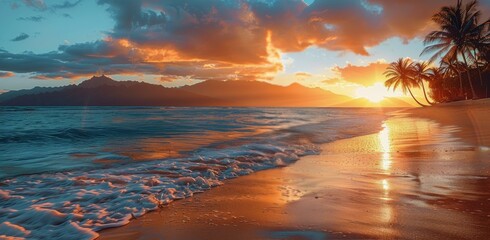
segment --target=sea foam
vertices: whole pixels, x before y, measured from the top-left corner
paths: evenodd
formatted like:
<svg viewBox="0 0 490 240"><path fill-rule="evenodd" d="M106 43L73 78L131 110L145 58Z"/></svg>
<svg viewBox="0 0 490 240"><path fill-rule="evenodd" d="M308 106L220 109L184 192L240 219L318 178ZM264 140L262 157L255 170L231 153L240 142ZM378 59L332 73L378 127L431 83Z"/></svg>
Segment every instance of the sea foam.
<svg viewBox="0 0 490 240"><path fill-rule="evenodd" d="M298 160L301 156L319 153L317 144L372 132L380 128L383 115L363 115L355 112L350 115L341 115L337 118L325 118L307 123L293 124L253 137L253 141L240 139L214 145L207 145L196 149L184 156L151 161L139 161L106 167L42 173L5 178L1 183L0 196L0 238L71 239L93 239L98 236L97 231L106 228L122 226L150 211L166 205L175 200L190 197L195 193L202 192L223 184L224 180L250 174L256 171L285 166Z"/></svg>

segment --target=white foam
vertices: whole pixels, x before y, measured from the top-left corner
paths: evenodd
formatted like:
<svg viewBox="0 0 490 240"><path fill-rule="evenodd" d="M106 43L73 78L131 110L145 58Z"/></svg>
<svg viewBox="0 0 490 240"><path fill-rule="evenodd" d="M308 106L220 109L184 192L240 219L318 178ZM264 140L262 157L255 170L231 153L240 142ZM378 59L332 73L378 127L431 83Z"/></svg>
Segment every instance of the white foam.
<svg viewBox="0 0 490 240"><path fill-rule="evenodd" d="M221 149L203 148L196 151L190 157L175 159L167 159L160 161L136 162L105 169L95 169L87 171L74 171L20 176L4 180L0 196L0 237L11 237L44 239L93 239L98 236L97 231L106 228L125 225L132 219L178 199L189 197L195 193L204 191L222 184L223 180L249 174L255 171L288 165L305 155L318 153L318 148L306 140L299 141L294 133L285 133L281 138L293 138L295 141L270 141L271 144L262 142L252 143ZM340 129L362 126L364 130L359 129L359 134L375 130L381 125L379 117L369 125L364 117L340 126L337 124L335 128L316 127L321 130L318 134L322 141L326 139L323 135L328 134L328 140L344 138L353 135L341 133Z"/></svg>
<svg viewBox="0 0 490 240"><path fill-rule="evenodd" d="M277 166L278 161L286 164L298 159L298 155L313 154L316 150L313 146L309 147L301 146L296 149L279 148L272 146L261 146L257 148L251 145L241 149L228 149L220 154L220 158L206 158L201 155L184 159L174 159L133 164L107 169L92 170L87 172L75 171L60 173L49 173L19 177L8 179L0 192L2 211L0 219L4 223L0 229L0 234L11 237L48 238L52 239L63 238L92 239L97 237L96 231L106 228L121 226L128 223L131 218L140 216L174 200L192 196L196 192L201 192L222 184L222 180L252 173L252 172Z"/></svg>

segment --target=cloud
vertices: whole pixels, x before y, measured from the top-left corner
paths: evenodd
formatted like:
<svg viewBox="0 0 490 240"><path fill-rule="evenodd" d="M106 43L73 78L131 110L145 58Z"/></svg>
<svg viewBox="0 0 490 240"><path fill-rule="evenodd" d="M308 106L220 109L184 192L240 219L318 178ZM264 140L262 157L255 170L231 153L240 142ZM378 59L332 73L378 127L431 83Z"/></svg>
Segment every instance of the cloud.
<svg viewBox="0 0 490 240"><path fill-rule="evenodd" d="M360 66L349 64L344 67L339 67L337 66L332 69L340 78L348 82L357 84L365 86L370 86L378 82L382 82L386 79L383 74L386 69L388 64L382 61L374 62L368 64L364 66Z"/></svg>
<svg viewBox="0 0 490 240"><path fill-rule="evenodd" d="M9 56L0 58L0 70L27 73L31 73L33 78L71 78L89 75L101 70L108 74L132 74L139 73L154 74L168 81L185 77L200 79L269 79L278 72L283 70L281 59L281 52L297 52L314 45L332 51L348 51L367 56L370 48L392 37L399 37L406 40L421 36L429 30L431 16L443 5L448 5L447 0L351 0L347 1L327 0L317 0L308 5L303 0L205 0L139 0L131 1L109 0L98 0L97 3L106 9L115 23L105 40L60 46L56 51L43 54L34 54L30 53L14 54L3 51L0 55ZM340 78L353 83L368 85L379 78L379 74L371 72L381 67L382 63L373 63L367 66L358 66L350 65L336 70ZM24 0L25 5L41 10L48 8L42 0ZM74 7L81 3L73 0L50 6L49 9ZM26 33L23 39L28 37Z"/></svg>
<svg viewBox="0 0 490 240"><path fill-rule="evenodd" d="M54 12L58 9L67 9L75 7L80 4L83 0L67 1L62 2L64 3L58 4L54 4L50 6L47 5L44 0L22 0L25 6L34 9L38 11L42 11L51 10L49 11ZM14 9L18 8L18 4L16 3L12 3L10 8Z"/></svg>
<svg viewBox="0 0 490 240"><path fill-rule="evenodd" d="M138 46L166 49L177 52L183 57L187 58L212 60L246 64L267 62L268 53L267 46L267 34L266 30L255 24L255 20L248 6L237 1L225 1L217 0L201 1L197 0L169 1L133 1L99 0L99 4L109 5L108 10L116 22L111 36L118 39L123 38L128 40Z"/></svg>
<svg viewBox="0 0 490 240"><path fill-rule="evenodd" d="M43 11L47 10L47 6L43 0L22 0L27 7L30 7L40 11Z"/></svg>
<svg viewBox="0 0 490 240"><path fill-rule="evenodd" d="M180 76L171 75L167 75L165 76L161 76L159 79L159 81L165 83L172 82L178 79L179 79Z"/></svg>
<svg viewBox="0 0 490 240"><path fill-rule="evenodd" d="M86 46L81 46L73 45L70 50L42 54L26 53L17 54L4 51L0 51L0 70L16 72L17 73L32 73L32 78L41 79L50 79L75 78L93 75L95 72L102 71L107 74L122 74L145 73L154 73L159 72L159 68L149 64L133 64L125 57L118 55L112 58L108 56L109 52L104 56L90 56L92 49L82 47ZM104 47L110 51L112 46ZM100 49L105 48L97 45L99 43L95 43ZM87 50L87 54L82 52ZM79 49L78 51L73 48Z"/></svg>
<svg viewBox="0 0 490 240"><path fill-rule="evenodd" d="M309 5L300 0L263 1L259 0L237 0L231 1L211 0L207 1L195 0L147 0L133 1L99 0L99 4L106 6L116 24L111 34L112 38L124 38L138 45L172 49L188 57L240 63L260 63L267 61L267 37L270 33L270 43L279 50L285 52L301 51L310 46L316 45L328 50L349 51L362 55L369 55L367 48L375 46L391 37L399 37L406 40L412 39L428 31L432 16L438 8L447 3L447 0L434 0L430 1L420 0L409 1L401 0L354 0L348 1L318 0Z"/></svg>
<svg viewBox="0 0 490 240"><path fill-rule="evenodd" d="M282 65L272 64L250 65L241 65L203 60L180 59L174 52L164 53L150 49L140 49L134 48L125 41L108 39L87 43L60 46L57 52L53 52L42 54L27 53L15 54L0 49L0 70L32 74L32 78L41 79L79 78L93 75L96 72L102 72L108 75L119 74L135 75L140 73L174 77L172 78L189 77L198 80L212 79L216 80L233 79L255 79L270 80L277 71L281 70Z"/></svg>
<svg viewBox="0 0 490 240"><path fill-rule="evenodd" d="M22 41L30 37L29 36L29 35L25 33L22 33L16 37L10 40L13 41Z"/></svg>
<svg viewBox="0 0 490 240"><path fill-rule="evenodd" d="M20 6L15 2L14 2L10 4L11 9L14 10L18 8Z"/></svg>
<svg viewBox="0 0 490 240"><path fill-rule="evenodd" d="M78 0L78 1L69 2L71 1L64 1L62 4L58 4L52 5L53 8L58 9L65 9L72 8L76 6L80 3L81 3L82 0Z"/></svg>
<svg viewBox="0 0 490 240"><path fill-rule="evenodd" d="M296 72L295 75L296 79L300 80L304 80L304 79L312 77L313 76L309 73L305 72Z"/></svg>
<svg viewBox="0 0 490 240"><path fill-rule="evenodd" d="M61 15L64 17L67 18L71 18L73 17L69 14L65 13Z"/></svg>
<svg viewBox="0 0 490 240"><path fill-rule="evenodd" d="M305 72L297 72L296 71L295 76L300 77L311 77L312 75L312 74Z"/></svg>
<svg viewBox="0 0 490 240"><path fill-rule="evenodd" d="M442 6L449 3L445 0L430 0L432 1L418 0L407 1L405 0L376 0L360 1L316 1L310 6L311 20L323 23L328 23L330 27L329 31L335 39L320 46L332 50L348 50L361 55L369 55L367 48L377 45L387 39L393 37L399 37L405 40L408 40L421 35L428 31L427 26L431 26L431 16Z"/></svg>
<svg viewBox="0 0 490 240"><path fill-rule="evenodd" d="M7 78L15 76L15 74L11 72L0 72L0 78Z"/></svg>
<svg viewBox="0 0 490 240"><path fill-rule="evenodd" d="M339 78L327 78L329 79L325 79L321 81L321 82L325 84L332 85L338 84L344 82L346 82Z"/></svg>
<svg viewBox="0 0 490 240"><path fill-rule="evenodd" d="M17 20L26 21L40 22L41 21L45 18L41 16L32 16L30 17L21 17L17 18Z"/></svg>

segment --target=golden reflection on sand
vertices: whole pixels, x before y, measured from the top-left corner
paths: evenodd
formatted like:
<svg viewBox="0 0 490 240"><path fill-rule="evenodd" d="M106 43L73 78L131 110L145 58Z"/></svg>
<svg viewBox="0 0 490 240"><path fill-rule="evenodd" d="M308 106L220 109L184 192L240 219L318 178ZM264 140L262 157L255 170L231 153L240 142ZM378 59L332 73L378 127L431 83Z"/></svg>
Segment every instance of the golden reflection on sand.
<svg viewBox="0 0 490 240"><path fill-rule="evenodd" d="M304 197L288 204L288 210L292 224L311 223L317 227L330 228L342 232L351 232L376 238L404 238L413 232L423 233L425 237L439 239L461 237L468 233L468 225L458 223L481 224L488 216L478 219L474 219L459 208L455 211L449 207L460 201L461 205L470 201L482 202L474 197L474 186L470 184L467 175L475 176L481 174L470 166L472 161L480 161L464 141L453 134L459 131L453 126L444 126L432 120L418 118L396 117L383 122L382 129L379 133L339 141L325 145L322 155L307 157L285 170L291 180L290 185L305 191ZM441 202L450 206L440 206ZM476 179L489 180L486 177ZM464 204L466 208L474 208ZM305 174L310 178L305 180ZM452 226L446 229L445 225Z"/></svg>
<svg viewBox="0 0 490 240"><path fill-rule="evenodd" d="M490 131L479 129L478 137L471 135L475 129L469 131L470 125L444 125L431 120L404 116L387 119L381 131L377 133L334 142L323 145L323 152L317 156L308 156L288 167L261 172L233 180L218 189L203 193L202 197L176 204L168 210L175 224L167 222L156 214L144 216L145 220L156 219L152 223L136 221L123 230L109 230L104 239L131 239L131 234L150 237L157 232L165 234L173 231L188 235L189 239L205 236L216 237L216 231L229 230L235 236L245 236L241 239L264 239L263 231L274 229L296 229L321 231L335 238L374 239L488 239L490 215L490 167L488 152L471 144L488 146ZM220 212L231 212L232 216L244 216L239 220L216 222L215 228L209 229L209 219L198 219L204 214L214 214L215 209ZM182 215L197 215L194 225L182 224ZM196 229L196 225L198 230L195 235L190 234L189 227ZM229 223L238 226L229 228ZM489 125L481 122L480 127ZM189 202L203 200L195 204Z"/></svg>
<svg viewBox="0 0 490 240"><path fill-rule="evenodd" d="M382 151L381 165L382 169L387 173L391 166L391 156L390 151L391 147L390 138L390 126L384 122L383 126L383 130L382 130L378 133L379 145L379 149L381 153Z"/></svg>
<svg viewBox="0 0 490 240"><path fill-rule="evenodd" d="M382 172L388 176L391 172L392 161L391 154L391 145L390 130L391 124L386 122L382 124L383 129L378 133L379 145L379 151L381 154L380 164ZM382 200L380 210L380 218L384 225L389 225L392 219L393 213L393 209L391 205L388 201L392 200L390 196L390 183L388 178L380 180L380 184L382 188L382 196L379 198ZM384 228L383 231L386 234L393 235L393 233L388 233L389 228Z"/></svg>

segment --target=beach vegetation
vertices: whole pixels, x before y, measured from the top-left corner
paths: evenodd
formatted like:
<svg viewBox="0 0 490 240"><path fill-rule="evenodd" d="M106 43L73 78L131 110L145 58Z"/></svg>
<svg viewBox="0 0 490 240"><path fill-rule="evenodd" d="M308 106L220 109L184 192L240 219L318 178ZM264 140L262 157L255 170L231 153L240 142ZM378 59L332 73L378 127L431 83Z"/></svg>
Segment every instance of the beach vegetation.
<svg viewBox="0 0 490 240"><path fill-rule="evenodd" d="M407 58L396 61L390 64L386 70L385 75L389 78L385 83L386 87L400 88L405 92L409 92L419 105L426 106L417 100L410 89L421 88L425 99L428 104L447 102L469 99L489 98L490 76L489 66L490 60L490 18L483 19L477 0L473 0L465 3L461 0L457 0L456 5L445 6L433 15L432 20L439 28L431 32L424 38L424 48L421 55L431 54L428 62L414 62ZM424 87L428 82L428 90Z"/></svg>

